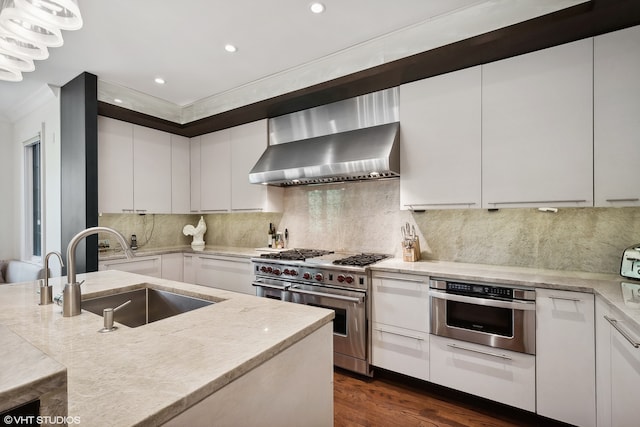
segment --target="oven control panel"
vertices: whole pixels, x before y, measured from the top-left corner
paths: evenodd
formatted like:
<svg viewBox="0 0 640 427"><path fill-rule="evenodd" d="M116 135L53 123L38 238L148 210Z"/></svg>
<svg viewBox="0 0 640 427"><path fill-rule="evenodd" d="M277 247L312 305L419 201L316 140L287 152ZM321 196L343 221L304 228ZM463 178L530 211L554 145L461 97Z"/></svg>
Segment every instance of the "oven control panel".
<svg viewBox="0 0 640 427"><path fill-rule="evenodd" d="M267 277L285 282L290 282L314 284L347 288L367 289L367 277L366 273L344 269L316 268L307 266L302 264L294 266L263 262L254 262L254 273L258 276Z"/></svg>
<svg viewBox="0 0 640 427"><path fill-rule="evenodd" d="M430 288L437 289L449 293L485 298L491 298L509 300L514 300L535 301L535 289L530 289L517 287L499 286L483 283L463 282L451 281L443 279L430 279Z"/></svg>
<svg viewBox="0 0 640 427"><path fill-rule="evenodd" d="M513 299L513 289L511 288L482 285L465 283L447 282L447 291L461 293L469 295L474 295L494 297L509 299Z"/></svg>

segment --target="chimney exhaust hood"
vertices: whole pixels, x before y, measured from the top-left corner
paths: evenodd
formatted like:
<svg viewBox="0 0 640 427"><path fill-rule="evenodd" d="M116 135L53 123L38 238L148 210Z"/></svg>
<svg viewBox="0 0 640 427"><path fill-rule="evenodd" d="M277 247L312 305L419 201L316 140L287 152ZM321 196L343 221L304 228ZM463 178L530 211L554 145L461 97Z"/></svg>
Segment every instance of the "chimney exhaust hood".
<svg viewBox="0 0 640 427"><path fill-rule="evenodd" d="M269 136L270 144L249 174L250 183L283 186L377 179L398 177L400 172L399 145L399 89L396 87L269 119Z"/></svg>
<svg viewBox="0 0 640 427"><path fill-rule="evenodd" d="M398 177L400 172L399 147L399 122L386 124L269 146L249 174L250 183L284 186L304 184L316 184L334 182Z"/></svg>

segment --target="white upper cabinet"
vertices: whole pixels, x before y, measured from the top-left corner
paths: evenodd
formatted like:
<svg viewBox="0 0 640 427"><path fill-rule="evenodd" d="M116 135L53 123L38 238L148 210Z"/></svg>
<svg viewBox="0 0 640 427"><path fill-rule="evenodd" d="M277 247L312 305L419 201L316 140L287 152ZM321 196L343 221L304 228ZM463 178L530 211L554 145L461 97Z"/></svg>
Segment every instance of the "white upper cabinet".
<svg viewBox="0 0 640 427"><path fill-rule="evenodd" d="M201 203L200 201L201 179L200 175L201 167L201 139L199 136L190 139L190 212L199 212Z"/></svg>
<svg viewBox="0 0 640 427"><path fill-rule="evenodd" d="M283 188L249 184L248 174L267 147L267 119L207 134L191 139L191 212L266 211L282 211Z"/></svg>
<svg viewBox="0 0 640 427"><path fill-rule="evenodd" d="M481 66L459 71L403 85L400 88L401 136L402 145L401 152L400 202L403 209L481 208Z"/></svg>
<svg viewBox="0 0 640 427"><path fill-rule="evenodd" d="M134 208L133 191L133 125L121 121L99 116L98 123L98 211L106 213L114 213L133 212Z"/></svg>
<svg viewBox="0 0 640 427"><path fill-rule="evenodd" d="M99 116L98 121L98 181L99 213L158 213L163 214L172 212L172 155L171 134L121 121Z"/></svg>
<svg viewBox="0 0 640 427"><path fill-rule="evenodd" d="M230 207L231 185L230 181L231 173L231 168L230 131L227 129L200 136L200 211L205 212L228 211Z"/></svg>
<svg viewBox="0 0 640 427"><path fill-rule="evenodd" d="M594 160L595 171L594 182L595 205L600 207L621 206L640 206L640 189L636 184L640 157L640 26L630 28L596 37L594 41Z"/></svg>
<svg viewBox="0 0 640 427"><path fill-rule="evenodd" d="M482 176L483 208L539 206L593 206L593 39L587 39L488 64L482 66Z"/></svg>
<svg viewBox="0 0 640 427"><path fill-rule="evenodd" d="M266 119L239 126L230 129L231 133L231 211L282 211L283 188L253 184L249 183L249 173L268 146L268 123Z"/></svg>
<svg viewBox="0 0 640 427"><path fill-rule="evenodd" d="M137 213L171 213L171 190L172 186L171 169L171 135L168 133L140 126L134 124L134 143L133 147L134 173L133 177L134 191L134 208Z"/></svg>
<svg viewBox="0 0 640 427"><path fill-rule="evenodd" d="M190 213L190 142L188 138L171 134L171 177L172 181L171 188L171 209L172 213L186 214Z"/></svg>

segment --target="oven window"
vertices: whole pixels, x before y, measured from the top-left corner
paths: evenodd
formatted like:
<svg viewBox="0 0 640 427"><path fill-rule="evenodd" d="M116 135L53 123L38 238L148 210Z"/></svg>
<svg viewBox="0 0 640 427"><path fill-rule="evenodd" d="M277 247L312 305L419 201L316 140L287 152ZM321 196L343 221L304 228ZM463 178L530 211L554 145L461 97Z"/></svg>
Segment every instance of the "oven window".
<svg viewBox="0 0 640 427"><path fill-rule="evenodd" d="M338 334L340 335L347 336L347 310L343 309L332 307L316 304L306 304L308 305L328 309L335 311L335 317L333 321L333 330L334 334Z"/></svg>
<svg viewBox="0 0 640 427"><path fill-rule="evenodd" d="M448 326L488 333L495 334L507 337L513 337L513 310L511 309L485 306L447 300L446 322Z"/></svg>

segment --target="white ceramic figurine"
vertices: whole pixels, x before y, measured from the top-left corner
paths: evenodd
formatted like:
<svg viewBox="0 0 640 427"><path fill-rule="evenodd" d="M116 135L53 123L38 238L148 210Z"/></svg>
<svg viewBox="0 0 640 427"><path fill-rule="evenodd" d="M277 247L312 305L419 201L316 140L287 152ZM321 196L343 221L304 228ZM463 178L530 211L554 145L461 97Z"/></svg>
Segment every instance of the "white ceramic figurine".
<svg viewBox="0 0 640 427"><path fill-rule="evenodd" d="M193 240L191 244L192 249L196 251L201 251L205 248L205 243L203 237L207 230L207 227L202 215L196 227L189 224L184 226L183 233L185 236L189 235L193 236Z"/></svg>

